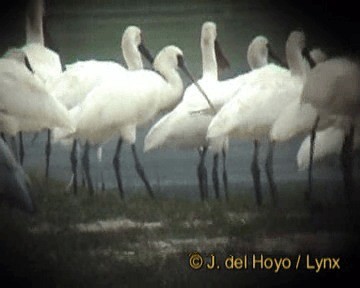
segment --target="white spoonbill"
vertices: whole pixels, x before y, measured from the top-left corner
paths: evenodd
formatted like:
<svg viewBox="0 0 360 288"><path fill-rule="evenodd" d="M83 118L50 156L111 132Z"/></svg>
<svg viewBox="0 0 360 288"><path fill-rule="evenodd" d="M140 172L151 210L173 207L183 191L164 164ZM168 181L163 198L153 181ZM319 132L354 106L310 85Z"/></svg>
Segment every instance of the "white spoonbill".
<svg viewBox="0 0 360 288"><path fill-rule="evenodd" d="M310 131L316 118L317 114L316 109L310 104L306 103L302 103L301 98L301 94L299 94L290 104L285 107L278 118L274 123L271 129L270 134L270 140L278 142L284 142L289 140L299 134L306 133ZM327 55L323 51L319 49L313 49L310 53L310 58L316 64L324 61L327 59ZM320 127L325 127L332 123L332 119L329 117L322 122ZM309 68L306 73L307 73L311 70Z"/></svg>
<svg viewBox="0 0 360 288"><path fill-rule="evenodd" d="M47 92L41 80L35 75L23 50L14 48L8 51L0 61L0 84L2 88L0 92L0 132L10 134L15 155L17 155L17 151L15 137L20 131L29 132L38 132L46 128L63 127L73 131L73 125L68 112L64 106Z"/></svg>
<svg viewBox="0 0 360 288"><path fill-rule="evenodd" d="M317 116L317 111L311 104L302 102L301 94L293 100L290 104L285 107L278 118L274 123L270 133L270 140L276 142L284 142L300 134L308 133L311 131ZM304 55L307 59L311 67L326 60L327 56L321 49L313 49L309 54L306 49ZM330 115L326 117L322 117L321 121L318 124L320 129L324 129L333 123L337 118ZM308 189L305 193L305 199L307 199L309 194L311 194L312 184L312 164L310 164L308 171ZM306 73L310 72L309 68Z"/></svg>
<svg viewBox="0 0 360 288"><path fill-rule="evenodd" d="M302 92L304 77L306 66L302 55L302 51L305 47L305 37L304 33L297 31L293 31L289 36L286 45L286 58L290 71L276 65L268 65L253 72L254 76L241 86L236 96L227 102L216 115L209 126L207 136L210 138L229 135L232 137L243 139L260 140L268 137L269 132L274 122L280 114L283 108ZM274 142L270 142L265 165L267 177L270 187L270 192L273 200L273 204L276 205L277 201L276 185L273 179L272 164ZM256 201L258 205L262 205L262 195L255 190L256 194Z"/></svg>
<svg viewBox="0 0 360 288"><path fill-rule="evenodd" d="M346 196L349 204L351 199L354 188L352 169L352 154L354 138L354 131L355 119L358 115L360 110L360 82L357 80L360 79L360 64L355 60L344 57L336 57L318 64L309 73L301 97L303 103L309 103L316 109L318 114L315 120L311 134L310 157L310 168L312 164L312 160L317 126L322 118L331 115L341 118L347 125L343 143L341 160L343 168L343 174ZM306 197L310 200L310 189Z"/></svg>
<svg viewBox="0 0 360 288"><path fill-rule="evenodd" d="M34 72L43 82L48 92L51 92L51 88L54 81L62 72L62 66L59 55L52 50L45 47L43 20L44 14L44 0L30 0L27 7L25 23L26 37L26 44L21 48L25 53ZM45 152L46 156L46 161L45 176L48 177L49 173L49 165L51 149L50 134L50 129L47 132L47 140ZM22 138L22 133L19 133L20 141L20 162L23 163L24 153Z"/></svg>
<svg viewBox="0 0 360 288"><path fill-rule="evenodd" d="M120 196L124 197L121 177L119 172L120 162L115 163L119 156L121 146L123 140L131 144L136 170L143 181L150 196L153 197L153 191L149 183L137 156L135 144L136 138L136 130L137 126L144 125L156 116L159 112L175 105L181 98L183 91L183 82L176 70L179 66L189 77L190 75L185 66L182 51L178 48L174 46L167 46L160 51L156 57L153 64L155 71L147 70L140 70L130 71L116 75L103 82L94 89L91 92L82 103L78 110L76 132L73 136L86 142L83 160L84 167L90 190L93 189L92 186L88 162L89 145L96 145L104 143L114 136L120 136L116 149L114 160L114 166L119 188Z"/></svg>
<svg viewBox="0 0 360 288"><path fill-rule="evenodd" d="M193 116L189 113L199 104L208 107L208 103L204 99L203 95L199 94L197 87L193 84L186 88L183 99L174 110L165 115L155 124L152 127L145 137L144 148L145 152L164 146L171 146L183 149L199 149L200 161L197 169L201 199L204 200L207 196L207 174L204 161L208 145L206 138L206 129L212 116L198 114ZM229 66L228 62L221 52L217 39L216 24L212 22L205 22L202 26L200 41L202 55L203 75L199 82L203 88L212 93L218 81L218 67L217 62L219 62L219 68L225 68ZM216 195L219 197L218 180L216 185L214 185ZM211 103L215 99L211 96Z"/></svg>
<svg viewBox="0 0 360 288"><path fill-rule="evenodd" d="M62 72L62 66L59 55L54 51L46 47L45 46L45 41L43 29L43 18L45 13L44 6L44 0L29 0L26 16L26 45L20 48L25 52L34 71L37 76L42 79L49 90L52 88L53 82Z"/></svg>
<svg viewBox="0 0 360 288"><path fill-rule="evenodd" d="M0 92L0 130L14 136L20 131L31 132L36 132L46 128L62 127L70 130L74 130L72 122L66 109L60 102L48 93L43 84L33 73L26 56L22 50L18 49L13 49L8 53L12 54L11 58L0 58L0 85L2 88Z"/></svg>
<svg viewBox="0 0 360 288"><path fill-rule="evenodd" d="M318 162L327 157L331 155L339 155L341 154L343 142L345 135L346 130L342 127L337 126L333 125L325 129L316 132L316 139L314 147L313 156L313 163ZM310 136L307 136L301 144L297 154L297 163L299 170L306 170L309 166L310 142ZM360 136L359 132L355 129L354 136L354 150L360 149ZM359 120L356 120L355 127L358 128L360 124Z"/></svg>
<svg viewBox="0 0 360 288"><path fill-rule="evenodd" d="M30 188L31 184L29 178L25 173L22 167L18 164L13 155L8 147L2 139L0 139L0 200L8 201L10 205L23 210L30 213L34 212L34 208L31 197L30 192Z"/></svg>
<svg viewBox="0 0 360 288"><path fill-rule="evenodd" d="M53 87L53 94L70 110L81 103L97 85L114 74L118 74L128 70L121 65L112 61L103 61L90 60L86 61L79 61L70 65L66 65L66 70L60 76ZM128 26L125 30L122 37L121 46L124 58L129 70L138 70L143 68L140 51L150 56L150 54L144 45L142 38L141 30L135 26ZM76 139L74 139L73 146L70 158L72 165L73 177L72 181L75 194L77 190L76 151ZM98 162L101 163L102 148L98 147ZM57 129L54 133L56 138L61 137L61 130ZM103 177L101 177L103 190L104 186Z"/></svg>
<svg viewBox="0 0 360 288"><path fill-rule="evenodd" d="M228 141L226 137L220 137L216 139L212 139L210 143L206 138L207 128L213 116L202 113L192 113L192 111L207 108L208 105L192 84L186 89L182 102L172 111L159 120L151 129L146 136L144 149L147 151L163 146L172 147L183 149L196 149L204 147L200 154L200 161L198 167L198 172L200 195L203 200L206 196L206 169L204 165L204 158L208 145L214 152L214 163L212 176L216 198L219 198L219 185L217 173L218 155L223 149L223 157L225 157L225 149L227 145ZM217 56L218 54L217 49L218 45L216 41L216 27L214 23L210 22L205 22L202 27L201 42L203 69L203 77L198 81L206 91L213 105L217 108L221 107L227 100L233 96L235 92L241 84L242 79L246 78L246 74L224 81L218 81ZM249 47L248 52L248 62L252 68L256 68L267 63L268 49L268 42L266 38L262 37L256 37ZM225 167L225 158L224 159L223 171L224 189L227 198L227 177Z"/></svg>

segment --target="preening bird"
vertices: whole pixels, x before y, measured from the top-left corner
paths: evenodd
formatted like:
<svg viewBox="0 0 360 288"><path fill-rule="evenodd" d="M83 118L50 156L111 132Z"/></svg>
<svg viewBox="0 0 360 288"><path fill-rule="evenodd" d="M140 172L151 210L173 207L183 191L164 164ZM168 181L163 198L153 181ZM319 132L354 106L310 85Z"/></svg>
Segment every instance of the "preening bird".
<svg viewBox="0 0 360 288"><path fill-rule="evenodd" d="M21 49L27 55L27 60L31 67L34 74L40 79L48 93L51 93L51 88L55 80L62 72L62 67L59 55L52 50L45 47L43 20L44 14L44 0L30 0L27 7L25 23L26 23L25 29L26 35L26 44ZM48 140L46 144L46 163L45 174L47 179L49 172L49 165L51 149L50 136L50 130L48 130ZM20 163L23 163L24 155L24 150L22 138L22 132L20 131L19 135L20 145L20 149L19 153Z"/></svg>
<svg viewBox="0 0 360 288"><path fill-rule="evenodd" d="M30 192L30 188L31 184L29 178L25 173L22 167L18 164L6 143L0 138L0 200L9 202L8 203L12 206L30 213L34 212L34 208L31 197Z"/></svg>
<svg viewBox="0 0 360 288"><path fill-rule="evenodd" d="M268 138L269 132L274 122L279 116L283 109L285 107L301 94L306 69L307 69L302 55L302 51L305 47L305 36L303 32L295 31L290 34L286 43L286 58L290 70L285 69L277 65L271 64L253 71L248 79L240 88L236 95L221 108L209 125L207 137L211 138L221 136L229 135L236 138L259 141L264 138ZM273 202L276 206L277 199L276 187L273 177L272 165L274 142L270 142L265 167ZM255 189L256 195L256 201L259 206L262 202L262 197L259 189Z"/></svg>
<svg viewBox="0 0 360 288"><path fill-rule="evenodd" d="M33 72L32 66L29 66L29 62L25 53L19 49L13 49L7 53L11 53L11 58L4 57L0 59L0 85L2 88L0 92L0 130L14 137L19 131L30 132L37 132L47 128L62 127L73 131L73 126L67 110L60 102L47 92L42 82Z"/></svg>

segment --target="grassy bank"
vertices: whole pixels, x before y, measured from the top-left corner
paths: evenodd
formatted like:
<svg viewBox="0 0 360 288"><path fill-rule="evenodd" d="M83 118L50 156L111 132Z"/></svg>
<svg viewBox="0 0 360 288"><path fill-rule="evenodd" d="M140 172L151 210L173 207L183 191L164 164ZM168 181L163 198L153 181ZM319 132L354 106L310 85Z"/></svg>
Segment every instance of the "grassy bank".
<svg viewBox="0 0 360 288"><path fill-rule="evenodd" d="M357 265L358 257L358 208L350 212L340 193L324 193L328 185L319 185L316 189L317 197L311 205L304 205L302 192L305 187L298 183L289 183L279 187L281 201L278 208L274 208L266 197L264 207L255 207L252 191L232 192L230 202L210 200L206 203L181 198L161 196L152 202L142 190L122 202L115 191L108 191L89 197L84 189L77 196L64 192L64 184L52 181L47 184L41 180L35 180L36 191L34 198L38 212L30 216L3 206L0 213L1 272L16 286L51 287L130 287L139 286L164 287L185 286L216 287L220 285L250 287L269 287L276 283L288 287L289 283L302 285L306 282L341 281L345 277L349 277ZM223 265L228 255L257 257L262 254L266 257L287 257L293 262L291 269L275 272L271 269L252 268L250 259L248 269L230 270ZM305 255L340 258L341 270L324 269L318 273L306 267ZM198 251L206 263L211 263L211 254L216 255L221 269L208 270L205 264L198 271L189 268L189 255ZM302 258L300 268L295 271L294 264L299 254ZM354 202L354 208L360 207Z"/></svg>

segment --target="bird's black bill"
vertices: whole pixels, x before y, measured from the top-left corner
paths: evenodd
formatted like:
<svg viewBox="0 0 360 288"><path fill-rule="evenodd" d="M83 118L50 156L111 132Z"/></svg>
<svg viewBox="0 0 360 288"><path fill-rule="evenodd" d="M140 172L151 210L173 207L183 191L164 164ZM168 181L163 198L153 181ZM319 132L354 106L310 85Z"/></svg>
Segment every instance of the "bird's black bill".
<svg viewBox="0 0 360 288"><path fill-rule="evenodd" d="M29 60L27 56L26 55L24 59L25 65L30 72L34 74L34 71L31 66Z"/></svg>
<svg viewBox="0 0 360 288"><path fill-rule="evenodd" d="M216 112L216 110L209 98L201 87L197 82L189 71L185 64L183 57L180 55L178 55L178 65L194 84L206 100L208 104L214 112L215 114Z"/></svg>
<svg viewBox="0 0 360 288"><path fill-rule="evenodd" d="M147 48L142 44L144 43L141 43L138 47L139 52L148 60L151 65L153 64L154 60L153 56L151 54Z"/></svg>
<svg viewBox="0 0 360 288"><path fill-rule="evenodd" d="M303 57L307 60L309 64L311 69L315 67L316 65L316 63L312 57L311 57L309 49L305 47L302 52Z"/></svg>
<svg viewBox="0 0 360 288"><path fill-rule="evenodd" d="M218 68L222 70L224 70L228 68L230 68L230 66L229 62L223 53L218 41L216 39L215 42L215 54L217 62Z"/></svg>
<svg viewBox="0 0 360 288"><path fill-rule="evenodd" d="M271 44L267 44L268 52L268 56L278 63L281 66L288 69L289 68L286 62L283 61L274 51L270 45Z"/></svg>

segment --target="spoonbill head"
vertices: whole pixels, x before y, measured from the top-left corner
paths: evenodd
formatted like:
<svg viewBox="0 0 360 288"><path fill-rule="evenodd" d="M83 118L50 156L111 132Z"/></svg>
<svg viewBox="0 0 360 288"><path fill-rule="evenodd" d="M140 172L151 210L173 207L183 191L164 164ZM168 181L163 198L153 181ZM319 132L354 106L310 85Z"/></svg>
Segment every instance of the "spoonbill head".
<svg viewBox="0 0 360 288"><path fill-rule="evenodd" d="M189 111L199 106L202 108L209 108L208 103L195 84L191 84L186 89L182 100L177 107L159 120L150 130L146 136L144 143L144 151L146 152L164 145L173 146L179 148L194 149L208 144L205 138L206 129L211 118L211 115L190 115ZM221 52L215 52L220 48L219 44L215 44L217 36L216 27L215 23L208 21L203 24L201 30L200 44L201 48L203 69L203 77L198 81L207 92L211 98L211 103L214 103L215 96L219 97L228 92L218 88L218 62L219 55L228 62Z"/></svg>
<svg viewBox="0 0 360 288"><path fill-rule="evenodd" d="M79 105L95 87L108 78L119 77L118 75L127 70L121 64L111 61L105 61L89 60L87 61L80 61L66 66L66 70L57 79L53 88L54 95L69 109L71 109L77 105ZM128 26L124 31L121 42L122 53L129 70L139 70L143 68L142 58L140 53L144 53L148 58L149 53L142 41L141 30L136 26ZM59 134L66 134L65 130L63 133Z"/></svg>
<svg viewBox="0 0 360 288"><path fill-rule="evenodd" d="M121 45L123 53L124 58L129 70L137 70L143 68L143 63L141 58L141 54L143 54L145 58L149 60L150 63L152 63L153 59L151 55L143 43L143 39L141 31L137 26L128 26L125 30L122 38Z"/></svg>
<svg viewBox="0 0 360 288"><path fill-rule="evenodd" d="M285 50L287 62L292 75L293 76L302 76L306 73L305 68L305 64L303 57L303 51L306 47L306 40L305 33L302 31L292 31L289 36L287 40Z"/></svg>
<svg viewBox="0 0 360 288"><path fill-rule="evenodd" d="M217 38L217 28L215 23L210 21L206 21L202 26L201 32L200 43L202 54L203 78L209 77L216 80L218 79L218 70L222 70L228 68L230 65L228 61L222 52L221 47Z"/></svg>

